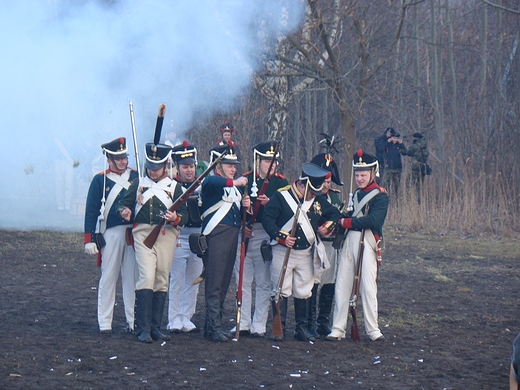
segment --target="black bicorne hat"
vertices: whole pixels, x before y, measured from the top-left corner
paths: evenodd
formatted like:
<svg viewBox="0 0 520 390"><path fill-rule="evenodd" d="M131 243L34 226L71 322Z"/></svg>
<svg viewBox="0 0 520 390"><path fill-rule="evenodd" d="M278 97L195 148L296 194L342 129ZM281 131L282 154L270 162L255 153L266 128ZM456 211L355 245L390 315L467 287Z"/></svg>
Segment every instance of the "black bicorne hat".
<svg viewBox="0 0 520 390"><path fill-rule="evenodd" d="M310 188L316 193L320 193L322 189L325 179L328 173L328 171L324 169L313 163L304 163L302 166L302 173L298 180L304 181L307 180Z"/></svg>
<svg viewBox="0 0 520 390"><path fill-rule="evenodd" d="M197 149L192 145L190 145L186 139L183 143L172 148L172 156L174 160L177 165L182 164L188 165L191 164L197 164Z"/></svg>
<svg viewBox="0 0 520 390"><path fill-rule="evenodd" d="M128 156L127 152L126 141L126 137L120 137L112 141L101 145L104 154L108 156L123 158Z"/></svg>
<svg viewBox="0 0 520 390"><path fill-rule="evenodd" d="M153 170L157 170L165 166L170 156L172 150L170 146L163 144L146 143L145 148L145 152L146 156L145 167L147 169Z"/></svg>
<svg viewBox="0 0 520 390"><path fill-rule="evenodd" d="M221 160L221 163L230 164L241 164L235 152L235 148L233 146L225 145L218 145L211 149L209 153L210 157L210 165L226 151L229 153Z"/></svg>
<svg viewBox="0 0 520 390"><path fill-rule="evenodd" d="M342 187L344 183L341 181L338 168L336 163L333 159L332 155L328 153L322 153L312 157L314 158L310 161L331 173L331 180L336 184Z"/></svg>

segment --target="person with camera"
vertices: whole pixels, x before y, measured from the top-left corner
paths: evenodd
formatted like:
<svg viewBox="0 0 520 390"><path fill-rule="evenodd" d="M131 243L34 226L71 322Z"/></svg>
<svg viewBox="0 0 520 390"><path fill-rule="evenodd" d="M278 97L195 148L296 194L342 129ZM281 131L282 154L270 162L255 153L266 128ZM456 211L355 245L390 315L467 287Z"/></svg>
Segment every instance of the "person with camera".
<svg viewBox="0 0 520 390"><path fill-rule="evenodd" d="M375 140L376 156L382 169L380 173L380 181L382 181L384 187L388 189L390 193L397 194L399 189L402 171L402 164L401 155L406 155L406 148L400 135L394 128L388 127L383 134Z"/></svg>
<svg viewBox="0 0 520 390"><path fill-rule="evenodd" d="M429 151L426 138L419 132L413 134L413 142L403 154L412 157L411 175L411 179L416 189L418 200L420 204L420 194L423 181L425 176L431 173L431 169L427 163L428 161Z"/></svg>

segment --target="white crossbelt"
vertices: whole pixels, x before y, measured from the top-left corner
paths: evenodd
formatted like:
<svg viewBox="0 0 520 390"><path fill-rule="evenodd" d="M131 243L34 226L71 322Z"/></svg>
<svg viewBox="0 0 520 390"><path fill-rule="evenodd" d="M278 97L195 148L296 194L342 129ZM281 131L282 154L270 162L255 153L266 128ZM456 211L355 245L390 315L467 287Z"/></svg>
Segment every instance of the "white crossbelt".
<svg viewBox="0 0 520 390"><path fill-rule="evenodd" d="M316 238L310 222L307 216L307 212L310 208L314 201L314 197L313 199L304 201L301 208L301 213L300 211L298 221L306 237L308 242L312 245ZM298 205L294 198L291 195L289 191L282 191L280 192L295 215ZM284 225L280 230L288 231L292 226L294 219L294 214Z"/></svg>
<svg viewBox="0 0 520 390"><path fill-rule="evenodd" d="M108 214L115 200L120 193L124 189L128 189L130 185L129 179L130 177L130 170L126 170L123 174L119 175L113 172L106 173L106 178L112 180L115 184L110 191L105 204L105 208L103 210L103 218L99 218L99 233L105 233L106 229ZM102 190L105 191L105 189Z"/></svg>
<svg viewBox="0 0 520 390"><path fill-rule="evenodd" d="M173 204L173 201L170 196L168 196L167 192L174 194L175 190L175 187L178 183L168 177L162 179L156 183L148 177L144 177L139 179L139 188L147 188L147 190L142 193L143 197L141 202L136 202L136 206L135 215L137 215L141 209L143 205L147 203L155 195L165 206L168 210ZM137 193L139 196L139 191Z"/></svg>
<svg viewBox="0 0 520 390"><path fill-rule="evenodd" d="M224 194L221 200L214 205L207 209L201 216L203 219L207 216L214 212L215 212L201 234L205 235L209 235L212 231L222 220L227 214L231 208L234 203L239 209L242 198L242 196L239 190L235 187L224 187Z"/></svg>

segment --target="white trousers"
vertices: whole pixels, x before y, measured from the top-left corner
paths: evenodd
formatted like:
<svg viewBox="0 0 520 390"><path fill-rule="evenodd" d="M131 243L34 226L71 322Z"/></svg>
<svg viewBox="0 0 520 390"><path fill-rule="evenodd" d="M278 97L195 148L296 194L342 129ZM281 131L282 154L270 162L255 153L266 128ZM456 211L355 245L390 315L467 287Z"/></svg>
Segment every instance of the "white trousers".
<svg viewBox="0 0 520 390"><path fill-rule="evenodd" d="M98 322L100 330L107 330L112 329L112 324L116 293L116 287L120 272L121 274L123 300L126 320L130 328L133 329L134 325L135 288L136 272L135 253L132 247L127 245L125 239L125 231L128 225L122 225L107 229L104 234L106 245L101 251L102 260L101 265L101 273L98 290Z"/></svg>
<svg viewBox="0 0 520 390"><path fill-rule="evenodd" d="M262 240L269 240L269 236L262 227L261 223L255 223L253 227L253 236L249 239L247 252L244 261L244 265L242 285L242 300L240 326L240 330L250 330L251 333L266 333L266 326L270 304L271 288L271 276L270 272L271 262L264 262L260 250ZM237 286L239 281L240 252L238 249L234 270L236 278ZM254 289L255 293L254 314L252 308L253 280L255 284Z"/></svg>
<svg viewBox="0 0 520 390"><path fill-rule="evenodd" d="M320 284L320 288L325 284L331 284L335 283L336 277L337 250L332 247L332 241L321 241L323 242L330 265L331 266L320 274L315 272L314 279L314 284Z"/></svg>
<svg viewBox="0 0 520 390"><path fill-rule="evenodd" d="M346 333L347 320L350 306L350 302L356 269L361 233L352 230L348 232L346 240L339 254L338 263L338 270L336 278L335 291L335 301L331 336L344 338ZM378 269L375 244L368 237L367 233L364 241L365 243L361 273L359 296L362 302L365 330L370 339L374 340L382 335L378 325L377 277Z"/></svg>
<svg viewBox="0 0 520 390"><path fill-rule="evenodd" d="M191 319L195 312L198 292L200 284L192 285L193 281L202 273L203 266L202 259L192 252L189 247L189 235L192 233L200 233L200 228L190 227L183 227L179 237L180 247L176 247L173 261L170 272L168 313L168 330L180 330L188 332L196 328Z"/></svg>
<svg viewBox="0 0 520 390"><path fill-rule="evenodd" d="M292 296L299 299L306 299L312 296L312 290L314 283L314 270L312 254L312 247L304 250L291 250L284 279L280 293L281 297L288 297ZM287 248L279 244L272 247L273 251L273 260L271 266L271 276L272 294L274 295L277 291L282 268L283 262Z"/></svg>

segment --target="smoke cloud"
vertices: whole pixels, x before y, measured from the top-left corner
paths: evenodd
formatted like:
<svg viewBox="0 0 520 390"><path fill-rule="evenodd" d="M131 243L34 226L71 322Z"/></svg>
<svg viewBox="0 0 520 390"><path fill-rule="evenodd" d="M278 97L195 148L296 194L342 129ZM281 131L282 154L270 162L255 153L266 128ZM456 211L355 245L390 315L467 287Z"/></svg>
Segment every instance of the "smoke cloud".
<svg viewBox="0 0 520 390"><path fill-rule="evenodd" d="M261 51L259 25L263 26L262 41L294 28L303 14L303 2L288 0L245 1L241 0L145 0L40 0L8 0L0 2L0 24L4 33L0 37L3 59L0 66L0 127L1 147L0 160L3 184L0 194L0 228L82 231L86 196L91 177L105 168L100 145L121 136L127 137L130 166L135 166L129 108L129 101L133 101L140 157L144 157L144 143L152 141L159 103L167 104L163 135L174 128L180 133L190 127L194 118L232 109L236 98L250 87L252 73L258 68Z"/></svg>

